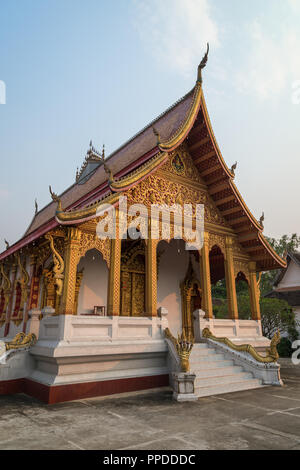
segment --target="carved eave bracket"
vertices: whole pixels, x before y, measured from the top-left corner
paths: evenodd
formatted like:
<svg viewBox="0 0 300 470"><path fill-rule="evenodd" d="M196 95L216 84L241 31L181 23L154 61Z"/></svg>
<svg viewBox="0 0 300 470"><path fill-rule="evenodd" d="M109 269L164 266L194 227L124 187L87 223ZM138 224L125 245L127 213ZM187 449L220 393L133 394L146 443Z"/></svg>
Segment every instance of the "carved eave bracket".
<svg viewBox="0 0 300 470"><path fill-rule="evenodd" d="M56 214L63 212L62 204L61 200L57 194L53 192L51 186L49 186L49 191L53 202L57 203L57 207Z"/></svg>
<svg viewBox="0 0 300 470"><path fill-rule="evenodd" d="M20 283L22 294L21 303L20 305L22 309L27 300L28 296L28 292L30 277L24 265L22 264L19 253L18 252L15 256L20 272L20 276L18 282Z"/></svg>
<svg viewBox="0 0 300 470"><path fill-rule="evenodd" d="M58 296L62 295L63 288L64 272L64 261L61 255L60 255L55 247L54 243L54 239L52 234L49 233L45 235L45 238L49 241L54 263L53 270L55 281L57 287L57 291L56 292Z"/></svg>

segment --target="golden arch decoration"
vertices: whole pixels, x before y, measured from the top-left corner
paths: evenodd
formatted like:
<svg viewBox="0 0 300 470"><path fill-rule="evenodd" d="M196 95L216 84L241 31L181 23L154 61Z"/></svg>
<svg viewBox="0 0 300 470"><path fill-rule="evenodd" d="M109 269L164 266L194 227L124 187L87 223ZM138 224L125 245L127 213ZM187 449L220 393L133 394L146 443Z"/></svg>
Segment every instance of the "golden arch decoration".
<svg viewBox="0 0 300 470"><path fill-rule="evenodd" d="M248 263L242 261L236 260L234 260L234 274L235 280L239 274L240 273L242 273L245 277L249 284L250 281L250 279Z"/></svg>
<svg viewBox="0 0 300 470"><path fill-rule="evenodd" d="M93 249L97 250L103 257L108 267L110 267L110 262L111 252L110 248L111 240L107 238L107 239L103 240L98 238L96 234L81 232L79 247L77 254L77 265L82 257L84 257L87 252Z"/></svg>
<svg viewBox="0 0 300 470"><path fill-rule="evenodd" d="M217 246L221 251L224 257L225 260L226 256L226 252L225 237L223 237L220 235L209 233L209 237L208 244L209 252L215 246Z"/></svg>

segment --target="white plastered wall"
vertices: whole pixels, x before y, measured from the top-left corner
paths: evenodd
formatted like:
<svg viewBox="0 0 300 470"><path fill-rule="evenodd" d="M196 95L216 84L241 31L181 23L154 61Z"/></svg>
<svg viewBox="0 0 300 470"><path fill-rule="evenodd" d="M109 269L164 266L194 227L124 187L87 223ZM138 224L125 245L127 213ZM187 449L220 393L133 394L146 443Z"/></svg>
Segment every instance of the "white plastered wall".
<svg viewBox="0 0 300 470"><path fill-rule="evenodd" d="M78 268L80 271L84 267L84 271L79 294L78 303L78 314L86 313L93 313L94 306L107 306L108 273L108 267L101 254L96 250L94 249L87 252L85 256L80 261Z"/></svg>
<svg viewBox="0 0 300 470"><path fill-rule="evenodd" d="M163 253L160 258L158 274L157 297L157 306L166 308L168 311L168 316L169 328L173 335L177 336L177 333L182 332L182 310L180 284L184 279L187 272L189 260L189 252L185 250L185 243L181 240L172 240L169 244L166 242L160 242L158 246L158 252L163 251ZM180 253L178 253L178 249L180 249Z"/></svg>

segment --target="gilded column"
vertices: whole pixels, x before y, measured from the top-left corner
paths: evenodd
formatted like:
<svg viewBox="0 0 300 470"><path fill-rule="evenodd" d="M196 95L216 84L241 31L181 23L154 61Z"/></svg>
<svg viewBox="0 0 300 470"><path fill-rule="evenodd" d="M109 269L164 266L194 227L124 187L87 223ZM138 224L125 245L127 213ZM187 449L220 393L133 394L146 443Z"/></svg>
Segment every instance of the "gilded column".
<svg viewBox="0 0 300 470"><path fill-rule="evenodd" d="M202 298L203 309L205 312L205 318L213 319L213 309L212 304L211 285L210 267L209 252L209 233L205 232L204 237L203 245L202 249L200 253L200 267L202 286L202 292L203 300Z"/></svg>
<svg viewBox="0 0 300 470"><path fill-rule="evenodd" d="M261 320L260 308L259 295L259 287L257 282L256 267L256 262L250 262L249 265L249 292L250 298L251 312L251 316L253 320Z"/></svg>
<svg viewBox="0 0 300 470"><path fill-rule="evenodd" d="M157 248L158 240L151 238L151 231L149 228L149 237L146 241L146 316L157 317Z"/></svg>
<svg viewBox="0 0 300 470"><path fill-rule="evenodd" d="M4 297L4 304L2 304L2 310L0 313L0 328L6 323L7 313L7 309L9 302L11 294L12 288L11 290L10 271L10 266L8 267L8 271L6 272L4 264L0 264L0 272L2 275L2 286Z"/></svg>
<svg viewBox="0 0 300 470"><path fill-rule="evenodd" d="M82 271L77 273L76 278L75 296L74 313L76 316L78 313L78 302L80 289L83 276L83 269Z"/></svg>
<svg viewBox="0 0 300 470"><path fill-rule="evenodd" d="M7 314L6 319L4 336L6 336L9 334L10 320L12 314L14 299L16 284L16 279L17 271L18 267L16 262L14 261L12 266L11 275L11 289L10 298L8 303Z"/></svg>
<svg viewBox="0 0 300 470"><path fill-rule="evenodd" d="M38 291L38 287L36 285L36 269L37 259L36 255L30 255L30 280L29 293L25 311L24 316L23 332L25 333L28 320L28 314L29 310L31 310L34 296L37 296Z"/></svg>
<svg viewBox="0 0 300 470"><path fill-rule="evenodd" d="M226 255L224 263L225 263L225 269L226 287L228 303L228 307L230 318L234 319L234 320L238 319L238 309L237 302L236 287L234 269L233 255L232 246L233 242L231 237L226 237Z"/></svg>
<svg viewBox="0 0 300 470"><path fill-rule="evenodd" d="M65 241L64 252L64 276L62 293L60 305L60 314L70 315L75 314L74 309L75 299L76 283L78 259L78 253L80 245L81 231L75 227L70 227L68 231L67 237ZM59 295L59 289L58 292Z"/></svg>
<svg viewBox="0 0 300 470"><path fill-rule="evenodd" d="M109 316L120 316L120 293L121 271L121 237L119 234L119 212L120 211L116 210L116 232L115 237L111 241L110 265L109 272L108 295L107 310Z"/></svg>

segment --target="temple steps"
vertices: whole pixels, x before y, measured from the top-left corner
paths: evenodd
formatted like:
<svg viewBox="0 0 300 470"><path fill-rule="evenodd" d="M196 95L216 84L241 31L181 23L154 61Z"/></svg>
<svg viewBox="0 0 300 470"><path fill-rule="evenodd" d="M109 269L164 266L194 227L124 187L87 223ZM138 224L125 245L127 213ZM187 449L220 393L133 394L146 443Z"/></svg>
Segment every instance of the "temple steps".
<svg viewBox="0 0 300 470"><path fill-rule="evenodd" d="M236 366L229 366L222 368L223 367L207 369L209 368L202 369L200 368L196 369L193 369L193 371L197 376L197 380L201 378L216 377L224 377L231 376L238 373L243 371L242 367Z"/></svg>
<svg viewBox="0 0 300 470"><path fill-rule="evenodd" d="M201 397L205 397L209 396L222 394L234 392L246 390L261 388L262 386L259 380L254 378L246 380L240 382L232 383L221 385L206 387L199 387L195 388L195 395L200 398Z"/></svg>
<svg viewBox="0 0 300 470"><path fill-rule="evenodd" d="M241 381L241 380L254 378L253 377L251 373L243 372L236 372L238 373L233 373L226 375L220 375L205 377L198 377L198 375L195 381L195 386L198 387L204 387L208 386L219 385L221 381L223 385L230 383L236 383Z"/></svg>
<svg viewBox="0 0 300 470"><path fill-rule="evenodd" d="M190 358L190 371L196 375L195 384L195 396L202 397L258 388L263 386L260 380L254 378L251 372L247 372L240 366L235 365L233 360L228 360L225 355L210 347L206 344L202 344L196 343L193 348Z"/></svg>

